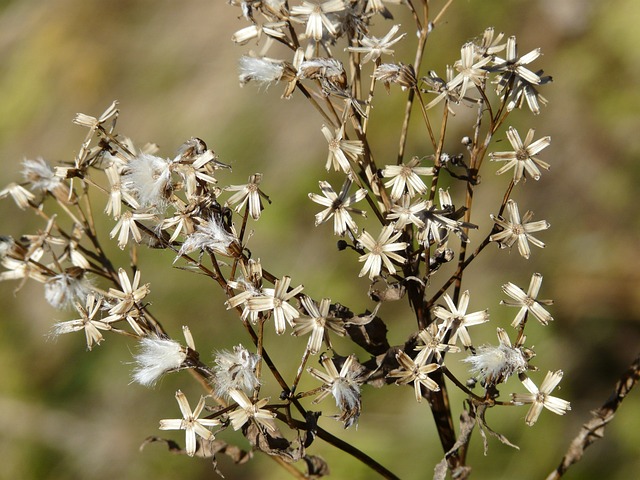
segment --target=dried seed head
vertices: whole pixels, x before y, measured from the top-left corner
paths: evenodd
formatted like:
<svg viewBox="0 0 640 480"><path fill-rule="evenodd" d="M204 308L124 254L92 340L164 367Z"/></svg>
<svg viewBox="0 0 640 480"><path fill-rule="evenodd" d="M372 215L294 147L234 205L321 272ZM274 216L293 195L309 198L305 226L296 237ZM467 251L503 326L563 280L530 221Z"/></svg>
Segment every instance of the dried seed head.
<svg viewBox="0 0 640 480"><path fill-rule="evenodd" d="M218 397L224 397L229 398L229 392L232 390L240 390L244 392L248 395L252 395L255 390L260 384L260 382L256 375L256 367L260 359L259 355L249 352L246 348L241 345L233 346L233 351L223 350L215 354L215 395Z"/></svg>
<svg viewBox="0 0 640 480"><path fill-rule="evenodd" d="M239 79L242 86L250 81L254 81L268 86L269 85L280 80L284 71L284 63L279 60L272 59L265 57L253 57L244 55L239 59Z"/></svg>
<svg viewBox="0 0 640 480"><path fill-rule="evenodd" d="M51 278L45 285L45 297L48 303L55 308L60 309L73 305L77 302L84 304L91 288L89 281L84 275L84 270L78 267L70 267L63 272Z"/></svg>
<svg viewBox="0 0 640 480"><path fill-rule="evenodd" d="M145 386L153 386L165 373L180 368L187 356L186 350L177 342L168 338L150 337L141 338L140 345L140 349L134 358L136 366L133 373L133 381Z"/></svg>
<svg viewBox="0 0 640 480"><path fill-rule="evenodd" d="M507 334L504 329L498 328L497 332L500 343L498 346L482 346L478 347L476 354L468 357L462 361L471 364L471 371L479 374L483 385L495 385L506 381L511 375L521 373L527 370L528 364L529 354L524 352L522 348L512 346Z"/></svg>
<svg viewBox="0 0 640 480"><path fill-rule="evenodd" d="M398 64L382 64L375 69L374 76L375 79L383 82L388 89L390 83L397 83L403 90L417 87L417 81L414 69L411 65L400 63Z"/></svg>
<svg viewBox="0 0 640 480"><path fill-rule="evenodd" d="M342 63L338 60L331 58L314 58L314 59L303 61L300 66L299 71L300 78L316 79L326 82L335 87L343 89L347 86L346 74Z"/></svg>

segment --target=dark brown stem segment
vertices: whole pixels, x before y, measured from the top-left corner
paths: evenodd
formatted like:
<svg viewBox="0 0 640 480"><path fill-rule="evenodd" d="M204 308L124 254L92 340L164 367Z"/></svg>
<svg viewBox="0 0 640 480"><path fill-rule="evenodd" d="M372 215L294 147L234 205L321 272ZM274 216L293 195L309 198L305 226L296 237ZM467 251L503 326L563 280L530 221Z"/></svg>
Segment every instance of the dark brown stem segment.
<svg viewBox="0 0 640 480"><path fill-rule="evenodd" d="M630 366L617 382L613 392L604 404L599 409L592 412L592 418L582 426L581 430L571 443L559 466L552 472L548 475L547 480L553 480L561 478L571 465L579 461L582 457L586 448L596 441L604 437L604 430L606 426L613 418L618 408L626 397L637 383L640 378L640 353L634 360Z"/></svg>
<svg viewBox="0 0 640 480"><path fill-rule="evenodd" d="M448 452L455 446L456 440L456 435L452 415L451 407L445 382L444 381L444 376L439 369L431 374L431 378L437 382L441 390L434 392L429 392L428 399L441 443L444 453ZM456 452L447 457L449 468L453 473L459 467L463 465L462 460Z"/></svg>
<svg viewBox="0 0 640 480"><path fill-rule="evenodd" d="M317 433L319 438L336 447L348 453L370 467L372 469L376 471L383 478L391 480L399 480L399 478L380 464L361 451L353 447L348 443L326 431L325 429L318 428Z"/></svg>

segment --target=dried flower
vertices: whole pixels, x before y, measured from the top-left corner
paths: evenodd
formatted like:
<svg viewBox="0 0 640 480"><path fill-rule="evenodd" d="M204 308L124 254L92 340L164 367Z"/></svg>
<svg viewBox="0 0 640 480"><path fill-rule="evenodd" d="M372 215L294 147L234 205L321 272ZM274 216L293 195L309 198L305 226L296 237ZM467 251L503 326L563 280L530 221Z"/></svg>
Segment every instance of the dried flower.
<svg viewBox="0 0 640 480"><path fill-rule="evenodd" d="M285 38L285 34L281 29L286 26L286 22L270 22L260 25L254 24L236 31L232 36L232 41L239 45L245 44L253 39L261 39L263 34L268 35L266 36L280 39Z"/></svg>
<svg viewBox="0 0 640 480"><path fill-rule="evenodd" d="M290 99L297 86L300 79L299 74L299 69L304 59L304 50L301 48L297 48L291 63L285 62L283 74L281 79L286 82L285 89L281 98Z"/></svg>
<svg viewBox="0 0 640 480"><path fill-rule="evenodd" d="M512 393L512 399L515 404L532 404L525 418L525 423L531 427L537 420L544 407L559 415L564 415L571 409L570 402L550 395L551 391L558 385L563 376L563 372L559 370L555 372L548 372L539 388L527 377L522 380L523 384L530 393L524 394Z"/></svg>
<svg viewBox="0 0 640 480"><path fill-rule="evenodd" d="M449 295L446 292L443 297L447 305L448 309L440 306L435 306L431 312L434 316L444 321L440 328L445 331L451 331L450 343L455 343L458 337L464 346L468 347L472 346L471 339L466 327L483 323L489 321L489 314L487 309L467 314L466 312L468 308L470 295L468 289L460 295L459 302L457 308Z"/></svg>
<svg viewBox="0 0 640 480"><path fill-rule="evenodd" d="M429 71L427 76L420 78L427 86L426 92L436 94L436 97L425 106L427 110L433 107L443 100L446 100L446 105L450 113L455 114L450 105L448 104L453 103L458 104L461 100L459 88L451 87L451 82L454 76L454 72L452 66L447 66L446 71L446 79L440 78L435 71Z"/></svg>
<svg viewBox="0 0 640 480"><path fill-rule="evenodd" d="M53 327L52 334L57 335L84 330L88 349L91 350L93 346L102 343L103 337L99 330L110 330L111 326L108 322L94 319L102 304L102 298L91 293L86 296L85 306L76 302L75 306L81 318L73 320L55 323Z"/></svg>
<svg viewBox="0 0 640 480"><path fill-rule="evenodd" d="M196 227L195 218L196 213L199 208L196 203L183 204L182 202L177 201L173 204L176 210L173 216L163 219L160 225L156 226L161 230L167 230L174 228L173 232L168 240L168 243L172 243L181 235L187 236L195 232Z"/></svg>
<svg viewBox="0 0 640 480"><path fill-rule="evenodd" d="M120 268L118 272L118 276L120 283L120 290L109 288L108 296L118 301L118 303L109 309L109 314L114 317L126 318L133 330L140 336L144 336L144 332L138 324L136 320L139 315L137 305L150 291L149 283L140 286L141 271L137 269L134 275L133 282L130 281L124 269Z"/></svg>
<svg viewBox="0 0 640 480"><path fill-rule="evenodd" d="M25 252L17 252L16 258L38 262L41 260L46 250L50 250L52 246L56 243L55 237L50 233L57 225L57 215L54 214L50 217L44 230L39 231L35 234L26 234L22 236L22 241L25 242L28 248Z"/></svg>
<svg viewBox="0 0 640 480"><path fill-rule="evenodd" d="M507 221L499 217L491 216L492 220L503 230L490 236L490 240L498 242L501 248L508 247L510 248L517 242L520 255L527 259L530 257L530 252L529 242L540 248L544 248L545 244L530 234L550 228L550 224L545 220L533 222L529 222L533 216L533 212L527 211L521 220L516 202L510 199L505 206L511 220Z"/></svg>
<svg viewBox="0 0 640 480"><path fill-rule="evenodd" d="M13 199L18 207L23 210L28 207L30 203L36 198L35 195L20 185L15 183L9 183L0 193L0 198L4 198L10 195Z"/></svg>
<svg viewBox="0 0 640 480"><path fill-rule="evenodd" d="M369 0L366 4L365 13L372 15L378 13L379 13L386 19L393 19L391 12L387 9L383 2L395 5L399 5L403 3L404 0Z"/></svg>
<svg viewBox="0 0 640 480"><path fill-rule="evenodd" d="M218 191L215 187L208 191L209 185L214 185L218 182L214 176L215 170L220 169L232 169L229 165L223 163L218 160L218 156L211 150L207 149L205 142L195 136L182 145L178 150L178 155L169 163L170 170L182 178L184 185L184 189L188 202L196 201L204 193L209 193L214 196L218 195Z"/></svg>
<svg viewBox="0 0 640 480"><path fill-rule="evenodd" d="M328 127L323 124L322 132L329 145L329 152L326 164L327 172L332 165L337 172L340 168L345 174L350 174L351 170L349 159L353 161L357 161L358 157L362 155L364 150L362 142L358 140L344 140L344 125L333 135Z"/></svg>
<svg viewBox="0 0 640 480"><path fill-rule="evenodd" d="M448 191L441 188L437 191L441 208L437 208L431 201L427 201L426 208L423 210L418 215L424 223L424 227L419 229L417 239L427 248L433 241L439 245L447 239L449 232L454 232L464 242L470 241L463 228L478 228L473 224L459 221L448 217L455 216L456 212Z"/></svg>
<svg viewBox="0 0 640 480"><path fill-rule="evenodd" d="M501 32L496 35L493 27L489 27L484 30L482 39L478 42L476 40L474 52L478 57L491 56L505 49L506 44L499 44L505 34Z"/></svg>
<svg viewBox="0 0 640 480"><path fill-rule="evenodd" d="M395 242L402 234L402 232L394 232L393 225L385 225L376 241L368 232L363 231L358 240L369 252L359 257L359 261L365 263L358 276L363 276L368 273L371 280L380 274L383 263L389 273L394 274L396 269L391 260L401 263L405 263L405 258L394 252L406 249L408 243L404 242Z"/></svg>
<svg viewBox="0 0 640 480"><path fill-rule="evenodd" d="M348 212L366 216L364 211L351 207L351 205L363 199L368 192L362 188L358 190L352 195L348 195L352 182L352 178L347 176L339 194L337 195L329 183L325 181L320 181L319 185L323 193L324 197L314 193L309 193L309 199L328 208L320 212L315 215L315 225L317 226L334 216L334 234L341 236L345 234L348 229L352 232L357 232L357 226Z"/></svg>
<svg viewBox="0 0 640 480"><path fill-rule="evenodd" d="M544 326L554 319L549 312L541 306L544 305L552 305L554 300L537 300L536 298L542 283L542 275L535 272L532 276L529 287L526 294L521 288L510 282L502 286L503 292L516 301L502 300L499 304L514 307L519 307L520 309L511 325L516 328L524 323L527 312L531 312Z"/></svg>
<svg viewBox="0 0 640 480"><path fill-rule="evenodd" d="M86 127L89 129L75 159L75 168L79 171L84 171L90 165L100 156L109 156L110 154L104 151L101 146L97 146L89 150L89 146L94 136L100 137L106 133L107 135L112 133L115 127L119 112L117 107L118 102L114 100L111 104L98 118L81 113L76 114L76 117L72 120L75 124ZM111 119L111 125L105 129L104 124Z"/></svg>
<svg viewBox="0 0 640 480"><path fill-rule="evenodd" d="M470 84L480 87L484 81L488 73L486 67L492 59L491 57L483 57L479 59L475 53L475 44L468 42L461 49L461 59L454 64L459 73L451 80L447 86L450 89L460 88L459 98L464 97Z"/></svg>
<svg viewBox="0 0 640 480"><path fill-rule="evenodd" d="M155 214L153 213L141 211L142 212L136 212L128 210L120 216L115 226L110 233L110 237L113 238L117 235L119 248L123 250L127 246L130 234L136 243L140 243L142 239L142 235L136 222L142 220L150 220L155 218Z"/></svg>
<svg viewBox="0 0 640 480"><path fill-rule="evenodd" d="M388 90L390 83L397 83L403 90L416 88L417 81L414 69L412 65L406 65L401 62L398 64L382 64L378 66L374 72L374 78L382 82Z"/></svg>
<svg viewBox="0 0 640 480"><path fill-rule="evenodd" d="M418 216L421 213L427 208L428 204L426 200L421 200L410 205L410 195L403 195L399 200L399 202L393 205L390 212L387 216L387 220L395 220L394 225L394 231L402 230L406 225L411 224L415 225L419 228L424 228L425 224Z"/></svg>
<svg viewBox="0 0 640 480"><path fill-rule="evenodd" d="M136 199L123 187L117 165L114 163L104 170L110 185L109 196L105 209L105 213L112 216L117 219L121 213L122 201L124 200L132 209L138 209L140 206Z"/></svg>
<svg viewBox="0 0 640 480"><path fill-rule="evenodd" d="M507 40L506 51L506 59L502 59L497 56L494 60L495 65L490 70L499 72L498 76L495 81L497 85L497 92L507 104L507 110L510 111L517 107L520 107L525 99L532 113L538 114L540 110L539 103L547 104L546 99L540 95L536 87L551 82L551 77L543 76L542 70L535 72L525 67L541 55L540 49L534 49L518 59L516 38L512 36Z"/></svg>
<svg viewBox="0 0 640 480"><path fill-rule="evenodd" d="M320 81L324 89L329 91L339 89L344 89L347 85L346 75L343 64L339 60L332 58L327 58L320 57L302 61L301 60L298 72L299 79L312 79Z"/></svg>
<svg viewBox="0 0 640 480"><path fill-rule="evenodd" d="M297 336L306 334L311 332L307 347L311 354L317 354L322 346L322 342L327 332L330 330L343 337L346 333L343 321L330 315L330 309L331 301L328 297L322 299L319 306L308 296L302 296L301 302L309 315L309 317L299 317L294 320L294 329L293 334Z"/></svg>
<svg viewBox="0 0 640 480"><path fill-rule="evenodd" d="M23 176L27 182L31 184L32 189L51 192L57 200L67 203L74 198L67 184L64 183L62 178L56 175L54 170L49 163L42 158L34 160L25 159L23 162Z"/></svg>
<svg viewBox="0 0 640 480"><path fill-rule="evenodd" d="M290 9L292 20L302 23L306 23L306 29L305 33L306 37L318 42L323 39L324 31L333 37L337 35L336 27L328 15L333 13L342 12L345 8L345 4L343 0L331 0L323 2L313 2L304 0L301 6L295 6Z"/></svg>
<svg viewBox="0 0 640 480"><path fill-rule="evenodd" d="M549 170L550 164L538 159L535 155L552 143L550 136L547 136L532 142L535 130L530 129L523 143L515 128L510 127L507 131L507 136L514 150L511 152L495 152L490 154L490 158L494 161L501 161L508 162L495 173L499 175L513 168L514 172L514 183L518 183L524 176L525 172L535 180L539 180L541 173L538 167Z"/></svg>
<svg viewBox="0 0 640 480"><path fill-rule="evenodd" d="M495 66L492 70L501 72L498 79L498 83L500 87L504 87L516 76L531 84L538 85L541 80L540 76L524 66L536 60L541 54L541 49L537 48L518 58L517 51L517 44L515 36L510 36L507 41L506 46L506 58L504 59L497 57L494 60Z"/></svg>
<svg viewBox="0 0 640 480"><path fill-rule="evenodd" d="M192 411L190 406L184 394L179 389L175 396L183 415L183 419L161 419L159 428L162 430L185 430L186 451L187 455L192 456L196 453L196 435L202 438L206 441L210 441L214 439L214 434L206 428L220 425L220 421L216 419L200 419L198 418L205 406L205 397L201 396L196 408Z"/></svg>
<svg viewBox="0 0 640 480"><path fill-rule="evenodd" d="M540 104L545 105L548 103L547 99L539 93L537 86L529 83L518 77L515 82L513 87L511 90L507 100L507 110L510 111L516 108L521 108L525 100L531 112L536 115L540 113ZM540 86L551 82L552 78L549 76L541 77ZM543 71L541 70L536 73L542 75Z"/></svg>
<svg viewBox="0 0 640 480"><path fill-rule="evenodd" d="M415 363L405 352L401 351L396 354L396 359L400 365L400 368L393 370L386 375L390 378L398 378L395 383L398 385L404 385L413 382L416 401L421 403L422 399L422 386L431 391L439 391L440 388L434 380L428 377L428 374L438 369L439 365L436 363L425 364Z"/></svg>
<svg viewBox="0 0 640 480"><path fill-rule="evenodd" d="M450 343L443 343L446 330L440 330L436 322L432 322L429 326L419 332L418 336L422 344L415 347L418 354L415 359L416 364L424 365L434 358L440 364L443 358L442 353L449 352L456 353L460 351L458 347Z"/></svg>
<svg viewBox="0 0 640 480"><path fill-rule="evenodd" d="M259 189L259 185L262 179L262 174L257 173L250 176L248 184L242 185L225 187L224 190L232 191L236 191L237 193L233 195L226 201L225 205L233 205L237 203L236 211L240 212L244 205L248 204L249 213L254 220L259 219L263 207L261 197L265 198L268 201L270 201L267 195L266 195Z"/></svg>
<svg viewBox="0 0 640 480"><path fill-rule="evenodd" d="M363 53L365 54L360 63L364 64L370 61L377 61L382 54L389 55L393 55L393 51L390 47L405 37L407 33L404 33L394 39L393 38L399 30L400 25L394 25L384 37L380 38L364 35L359 41L361 47L348 47L347 50L351 52Z"/></svg>
<svg viewBox="0 0 640 480"><path fill-rule="evenodd" d="M77 226L75 226L72 235L68 238L59 238L54 240L54 243L58 243L59 245L63 246L64 250L62 254L58 259L58 263L66 260L70 260L73 266L80 268L82 270L90 270L92 267L90 262L88 261L79 245L79 242L84 234L84 231Z"/></svg>
<svg viewBox="0 0 640 480"><path fill-rule="evenodd" d="M227 309L234 308L245 303L241 317L244 321L247 317L255 324L257 320L260 312L250 309L247 302L250 298L262 296L263 292L261 284L262 280L262 270L260 260L250 259L246 267L243 264L242 268L247 270L244 273L244 278L241 278L237 281L228 281L229 286L234 289L240 289L244 291L230 298L226 303Z"/></svg>
<svg viewBox="0 0 640 480"><path fill-rule="evenodd" d="M391 187L390 198L395 201L399 199L406 191L411 198L418 194L423 194L428 190L425 184L418 176L433 175L434 171L432 167L419 167L421 160L419 157L413 157L407 164L399 165L387 165L382 172L383 177L388 178L393 177L384 184L387 188Z"/></svg>
<svg viewBox="0 0 640 480"><path fill-rule="evenodd" d="M322 392L312 403L319 403L331 393L336 401L336 405L342 412L338 419L343 422L346 429L356 422L360 414L361 408L361 397L359 381L360 369L353 354L346 358L339 373L332 359L321 354L320 361L326 370L326 374L314 368L309 368L308 371L314 377L323 382Z"/></svg>
<svg viewBox="0 0 640 480"><path fill-rule="evenodd" d="M82 126L89 128L90 130L89 138L91 137L96 129L108 120L112 118L117 118L119 111L117 107L119 102L113 101L107 109L97 118L81 113L77 113L73 120L73 123Z"/></svg>
<svg viewBox="0 0 640 480"><path fill-rule="evenodd" d="M2 259L2 266L8 270L0 273L0 281L22 279L20 286L16 289L18 290L22 287L27 279L31 278L43 283L47 281L48 277L44 274L39 266L35 265L26 259L17 260L8 256L4 256Z"/></svg>
<svg viewBox="0 0 640 480"><path fill-rule="evenodd" d="M287 276L283 276L282 280L276 280L274 289L267 288L263 289L263 295L249 298L247 301L248 308L252 311L258 312L265 311L272 311L275 325L276 332L279 336L284 333L286 326L286 322L293 326L292 320L299 316L299 311L287 302L301 291L305 288L301 285L289 290L291 278Z"/></svg>
<svg viewBox="0 0 640 480"><path fill-rule="evenodd" d="M255 421L257 425L264 427L269 431L274 432L276 428L274 421L275 413L263 408L268 402L268 398L260 399L254 405L243 391L237 390L230 390L229 395L240 407L228 414L234 430L238 430L251 419Z"/></svg>

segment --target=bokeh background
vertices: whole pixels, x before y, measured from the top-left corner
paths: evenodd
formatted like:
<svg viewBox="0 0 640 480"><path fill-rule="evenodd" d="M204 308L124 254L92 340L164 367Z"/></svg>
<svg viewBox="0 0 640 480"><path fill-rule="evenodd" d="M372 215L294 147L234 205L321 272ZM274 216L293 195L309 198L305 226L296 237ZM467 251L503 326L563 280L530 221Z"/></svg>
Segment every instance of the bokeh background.
<svg viewBox="0 0 640 480"><path fill-rule="evenodd" d="M517 187L516 201L553 226L541 235L548 248L535 251L529 261L490 247L469 271L464 286L472 291L472 310L490 307L492 321L475 340L495 343L495 326L508 324L512 312L498 306L501 285L510 280L524 287L535 270L545 275L541 298L554 298L554 323L545 329L531 324L528 341L537 347L538 383L547 370L563 369L566 375L558 395L571 401L573 410L563 418L545 412L534 428L524 426L524 407L489 411L488 423L522 448L517 452L492 439L486 458L476 432L469 457L476 478L542 478L555 466L590 411L605 402L615 381L640 350L640 219L637 202L640 173L640 29L640 4L634 0L589 1L585 0L473 0L455 2L429 41L424 67L441 72L458 57L459 47L489 26L517 36L521 54L539 46L545 55L535 62L555 79L543 92L550 103L537 118L518 111L509 122L522 130L536 128L537 136L552 135L552 145L542 155L553 167L541 180ZM218 0L113 0L105 3L94 0L0 1L0 185L20 179L20 160L42 156L52 162L72 160L86 132L70 122L76 113L100 114L115 98L121 103L119 130L139 144L158 142L163 156L173 156L177 147L192 136L203 138L234 169L225 182L238 185L254 172L264 173L263 188L273 200L258 224L249 248L278 275L290 274L316 298L328 296L357 310L373 307L366 296L367 281L355 277L359 267L338 253L329 227L312 230L316 207L306 197L324 178L325 142L320 133L321 120L300 99L280 100L280 88L238 87L236 59L253 46L234 47L230 36L245 25L237 10ZM153 390L130 384L132 342L114 336L88 353L81 334L49 339L52 322L75 318L51 308L43 300L41 285L29 283L14 294L15 283L0 284L0 478L43 479L135 479L214 478L209 461L169 455L160 444L138 451L145 436L159 434L157 420L179 416L173 394L178 387L195 399L200 392L187 375L168 376ZM427 405L416 405L410 388L364 390L364 412L358 428L343 433L341 425L328 419L323 424L407 479L429 478L441 452ZM171 268L172 257L154 252L141 256L143 277L152 282L152 308L177 339L183 324L190 325L202 353L229 347L246 340L236 320L222 308L222 293L196 275ZM634 478L640 470L640 395L634 390L606 432L606 439L592 446L566 478ZM401 95L396 90L373 110L377 147L392 156L397 144L397 103ZM284 475L268 457L257 455L249 464L234 468L224 457L219 463L227 479L279 479ZM371 478L370 472L317 441L310 451L329 460L334 478ZM17 236L40 226L6 199L0 203L1 233ZM478 222L484 222L507 179L493 176L488 168L478 200ZM294 369L304 343L272 351L277 361ZM410 322L410 312L391 306L384 315L390 323ZM409 146L409 155L430 155L427 143L418 139ZM410 62L411 39L396 54L396 60ZM395 8L398 23L410 26L410 19ZM164 432L166 436L184 443L181 432ZM513 379L504 391L524 391ZM376 24L382 34L392 25L379 19ZM458 413L462 398L453 394L452 401ZM468 132L462 129L451 134L455 140ZM403 332L391 341L402 342ZM452 140L451 151L461 148Z"/></svg>

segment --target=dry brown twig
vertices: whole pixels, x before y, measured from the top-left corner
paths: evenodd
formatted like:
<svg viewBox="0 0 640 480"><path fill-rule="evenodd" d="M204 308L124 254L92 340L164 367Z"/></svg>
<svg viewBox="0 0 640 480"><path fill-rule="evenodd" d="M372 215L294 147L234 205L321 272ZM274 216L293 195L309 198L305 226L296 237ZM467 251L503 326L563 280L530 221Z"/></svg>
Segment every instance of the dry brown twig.
<svg viewBox="0 0 640 480"><path fill-rule="evenodd" d="M561 462L557 468L547 476L547 480L555 480L561 478L567 471L570 467L582 459L586 449L595 442L604 438L604 432L606 427L613 419L619 407L640 379L640 355L638 355L617 382L613 391L605 403L598 409L591 412L591 419L584 424L577 435L571 442Z"/></svg>

